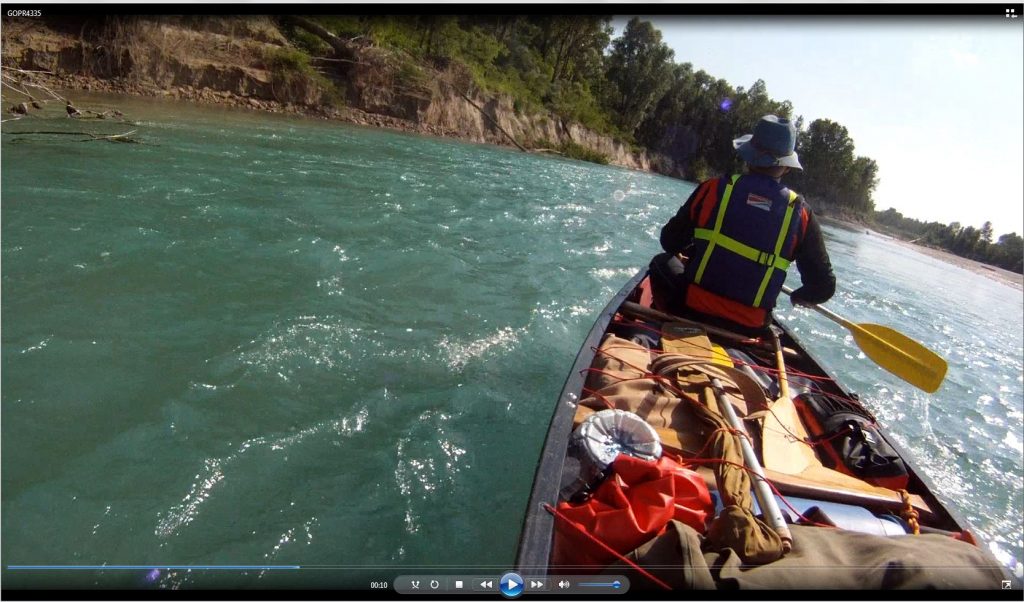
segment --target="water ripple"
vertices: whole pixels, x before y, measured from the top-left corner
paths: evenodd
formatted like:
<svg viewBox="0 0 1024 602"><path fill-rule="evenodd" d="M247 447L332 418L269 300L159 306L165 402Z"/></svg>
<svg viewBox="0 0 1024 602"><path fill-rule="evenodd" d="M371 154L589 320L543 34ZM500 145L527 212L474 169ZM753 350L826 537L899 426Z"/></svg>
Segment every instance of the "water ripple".
<svg viewBox="0 0 1024 602"><path fill-rule="evenodd" d="M263 436L251 438L238 445L234 452L222 457L204 459L202 470L196 474L189 493L184 496L181 503L158 515L155 533L159 538L167 538L173 536L196 519L202 507L211 497L215 488L225 482L229 469L243 457L257 449L262 449L279 452L294 448L307 439L331 433L347 437L363 432L367 425L369 416L367 407L363 406L356 409L351 415L317 424L289 435L274 437Z"/></svg>
<svg viewBox="0 0 1024 602"><path fill-rule="evenodd" d="M446 335L437 343L437 347L444 354L447 364L455 371L462 371L471 360L483 357L495 348L504 352L511 350L526 332L525 328L516 329L508 326L497 329L494 333L474 340L466 341L452 338Z"/></svg>

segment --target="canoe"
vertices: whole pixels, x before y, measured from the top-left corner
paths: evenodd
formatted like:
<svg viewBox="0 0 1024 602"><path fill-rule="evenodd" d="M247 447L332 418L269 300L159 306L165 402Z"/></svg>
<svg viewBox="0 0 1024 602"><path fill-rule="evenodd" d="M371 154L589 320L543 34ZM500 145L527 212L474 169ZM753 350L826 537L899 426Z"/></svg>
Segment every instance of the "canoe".
<svg viewBox="0 0 1024 602"><path fill-rule="evenodd" d="M610 574L628 576L632 589L717 588L802 589L899 588L916 589L1020 589L1020 580L980 545L969 522L935 493L936 488L905 451L833 372L784 324L774 322L776 337L753 338L673 316L655 309L647 270L641 270L609 301L582 344L555 407L538 463L517 549L516 572L528 576ZM645 533L619 537L621 514L647 519L661 510L608 508L639 484L627 480L628 444L610 465L589 454L580 431L607 433L625 413L630 422L643 421L643 437L652 432L657 444L645 439L644 450L656 446L678 475L687 474L687 487L706 488L695 519L680 527L680 485L676 481L676 518ZM775 556L708 548L714 521L724 520L726 502L737 504L728 481L718 479L731 463L745 471L751 499L746 505L758 524L774 528ZM657 549L680 549L684 558L703 558L710 564L706 576L693 577L697 570L671 569ZM736 449L748 446L751 457L734 454L716 459L708 450L713 437L732 440ZM739 415L728 429L703 427L693 412L728 422L728 414ZM694 370L678 369L671 378L653 375L656 366L672 363ZM628 399L630 387L650 387L635 404ZM781 568L759 582L758 566ZM645 466L653 465L653 458L636 453ZM614 515L604 525L593 514ZM667 548L658 542L681 533ZM603 428L595 426L598 412L606 418ZM740 422L748 435L737 435ZM842 428L827 426L844 419ZM785 570L803 564L805 571Z"/></svg>

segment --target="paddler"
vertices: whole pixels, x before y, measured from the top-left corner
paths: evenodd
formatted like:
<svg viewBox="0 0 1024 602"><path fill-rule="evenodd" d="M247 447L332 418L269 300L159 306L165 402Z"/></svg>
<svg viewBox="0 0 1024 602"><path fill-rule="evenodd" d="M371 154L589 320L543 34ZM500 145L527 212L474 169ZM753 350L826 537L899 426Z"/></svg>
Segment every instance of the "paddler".
<svg viewBox="0 0 1024 602"><path fill-rule="evenodd" d="M665 253L656 256L650 264L655 300L671 313L753 335L761 334L768 326L790 262L795 261L803 283L791 296L793 304L823 304L835 293L835 278L818 221L804 199L779 181L792 170L803 170L795 150L797 130L788 119L766 114L756 125L753 133L732 141L744 165L742 174L710 179L700 184L677 213L661 230L660 242ZM679 253L689 258L685 266L678 257Z"/></svg>

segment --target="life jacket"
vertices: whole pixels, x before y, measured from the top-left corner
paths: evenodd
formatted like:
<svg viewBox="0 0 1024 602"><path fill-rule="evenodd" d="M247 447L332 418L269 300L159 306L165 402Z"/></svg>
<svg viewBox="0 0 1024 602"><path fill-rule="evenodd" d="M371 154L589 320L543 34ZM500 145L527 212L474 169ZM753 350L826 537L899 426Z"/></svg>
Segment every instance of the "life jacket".
<svg viewBox="0 0 1024 602"><path fill-rule="evenodd" d="M714 181L702 199L692 208L695 226L694 237L694 250L687 265L685 274L689 283L685 301L687 306L702 313L720 316L746 326L761 327L766 324L786 277L786 271L805 232L808 214L798 194L769 177L758 175L736 175ZM718 192L723 183L724 190Z"/></svg>

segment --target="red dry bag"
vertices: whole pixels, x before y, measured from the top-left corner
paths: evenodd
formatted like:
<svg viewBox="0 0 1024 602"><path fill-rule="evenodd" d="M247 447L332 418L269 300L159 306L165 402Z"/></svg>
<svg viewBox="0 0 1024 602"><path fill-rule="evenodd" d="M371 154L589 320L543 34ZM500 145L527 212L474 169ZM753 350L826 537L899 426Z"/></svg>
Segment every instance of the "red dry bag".
<svg viewBox="0 0 1024 602"><path fill-rule="evenodd" d="M612 472L585 503L574 505L564 501L557 506L556 527L552 564L606 566L616 557L580 531L584 531L620 554L628 553L658 535L672 519L678 520L703 533L707 518L714 510L708 488L700 475L665 455L655 462L620 454L612 465Z"/></svg>

